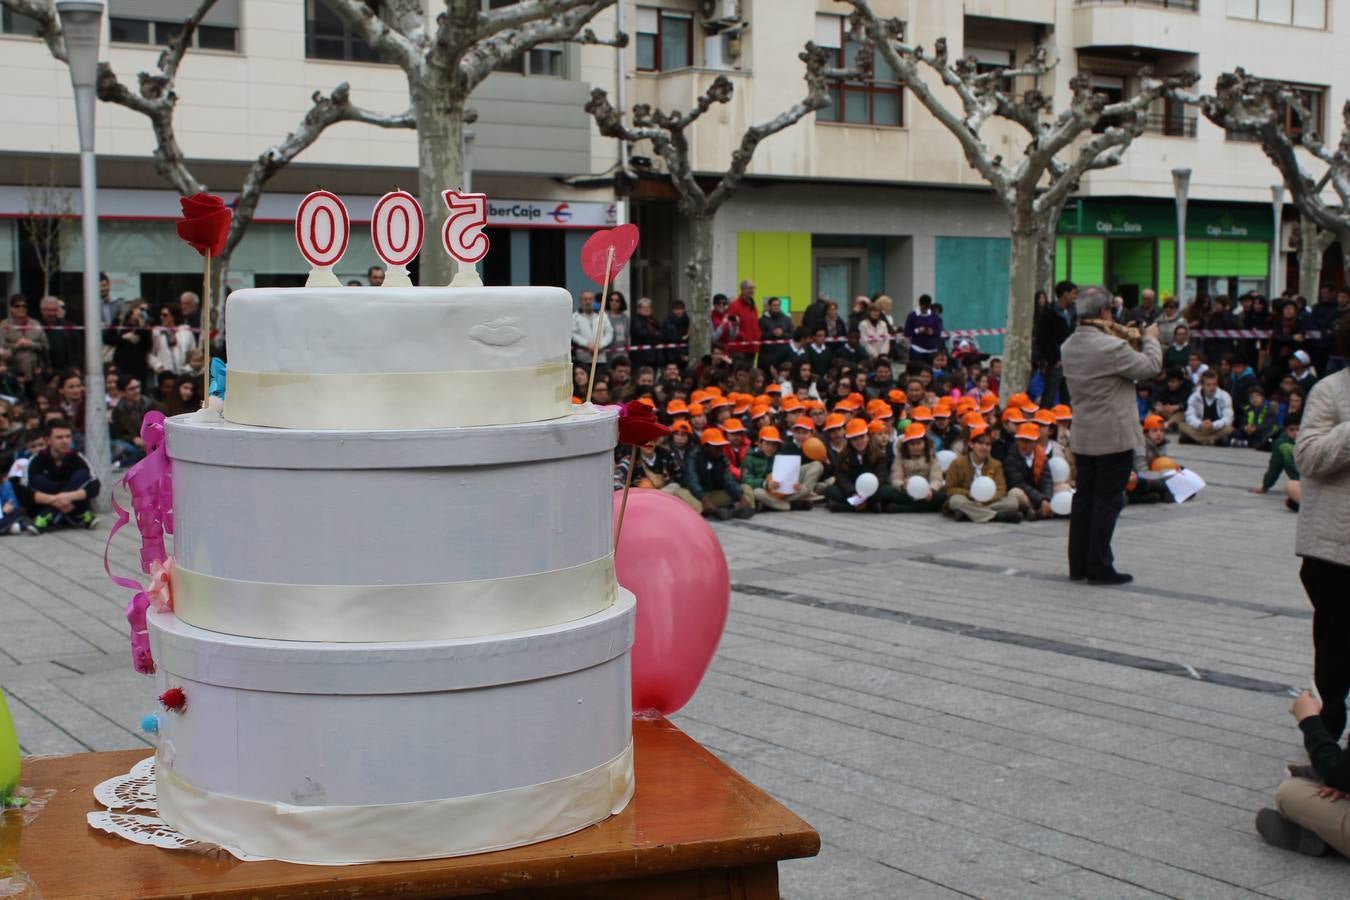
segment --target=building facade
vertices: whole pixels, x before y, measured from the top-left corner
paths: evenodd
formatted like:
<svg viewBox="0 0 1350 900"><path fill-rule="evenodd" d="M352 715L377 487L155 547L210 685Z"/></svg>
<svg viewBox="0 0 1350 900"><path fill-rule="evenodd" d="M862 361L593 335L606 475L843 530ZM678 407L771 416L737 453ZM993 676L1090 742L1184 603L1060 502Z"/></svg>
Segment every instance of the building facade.
<svg viewBox="0 0 1350 900"><path fill-rule="evenodd" d="M484 267L488 283L557 284L578 292L587 285L577 263L579 246L592 228L630 218L644 229L639 255L619 286L654 298L659 312L686 292L687 243L674 194L649 146L625 148L600 137L582 109L591 86L604 87L616 105L688 109L720 74L732 80L735 95L689 130L694 169L713 178L722 172L747 125L768 120L806 95L798 53L808 40L851 59L845 4L830 0L624 0L592 24L605 37L619 24L633 37L626 50L570 44L539 48L490 77L474 94L473 187L490 195L493 248ZM939 299L950 327L1000 327L1005 317L1008 247L1005 215L944 128L880 69L872 84L836 84L833 106L762 142L744 184L715 220L714 285L730 294L744 277L797 312L818 293L841 299L883 291L903 313L922 292ZM974 57L984 70L1015 66L1041 45L1057 63L1048 75L1014 86L1046 92L1062 107L1072 75L1085 71L1109 98L1131 95L1145 66L1160 74L1199 70L1202 90L1235 66L1297 86L1327 133L1338 135L1350 64L1335 48L1350 3L1313 0L872 0L877 12L904 20L908 41L930 47L944 36L953 55ZM1290 246L1292 206L1276 232L1270 190L1279 177L1256 145L1213 126L1193 109L1161 101L1119 167L1089 173L1059 224L1057 275L1110 285L1131 300L1146 287L1169 293L1175 282L1176 236L1173 169L1191 169L1186 265L1188 293L1279 289L1290 266L1271 272ZM347 81L361 106L394 113L408 106L403 72L380 62L316 0L220 0L179 74L178 134L198 176L227 198L250 160L285 134L308 108L310 93ZM0 280L8 289L29 288L35 266L20 220L46 184L68 190L70 211L78 210L73 107L66 70L7 12L0 23ZM298 197L319 184L344 196L359 227L379 194L415 179L415 141L411 133L347 123L334 127L272 182L256 223L233 260L234 285L294 284L304 270L288 225ZM148 162L154 145L145 119L122 108L99 105L102 257L122 296L170 291L196 278L197 261L163 224L177 215L175 199ZM184 4L170 0L110 0L105 55L124 81L151 67ZM991 120L982 132L992 151L1014 157L1021 138L1009 124ZM359 279L375 260L367 240L355 236L338 274ZM78 294L79 239L64 246L66 290Z"/></svg>

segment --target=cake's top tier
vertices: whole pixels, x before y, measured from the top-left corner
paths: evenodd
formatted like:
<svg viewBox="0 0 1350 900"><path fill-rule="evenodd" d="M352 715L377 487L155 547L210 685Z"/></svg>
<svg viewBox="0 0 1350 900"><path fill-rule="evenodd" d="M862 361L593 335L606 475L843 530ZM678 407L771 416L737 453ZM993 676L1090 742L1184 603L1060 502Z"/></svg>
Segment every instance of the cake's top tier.
<svg viewBox="0 0 1350 900"><path fill-rule="evenodd" d="M228 372L224 418L237 423L290 428L424 428L507 424L554 419L568 414L572 389L569 363L572 299L564 289L546 287L450 288L267 288L239 290L227 302Z"/></svg>

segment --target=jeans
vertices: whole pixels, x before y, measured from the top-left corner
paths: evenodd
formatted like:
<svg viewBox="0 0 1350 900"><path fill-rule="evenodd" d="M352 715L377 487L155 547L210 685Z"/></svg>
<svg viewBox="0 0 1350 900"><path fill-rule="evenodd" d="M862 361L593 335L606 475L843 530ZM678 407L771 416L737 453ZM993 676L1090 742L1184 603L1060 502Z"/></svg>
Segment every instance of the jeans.
<svg viewBox="0 0 1350 900"><path fill-rule="evenodd" d="M128 467L140 461L145 457L145 453L132 442L116 439L112 439L111 444L111 454L113 461L121 463L123 467Z"/></svg>
<svg viewBox="0 0 1350 900"><path fill-rule="evenodd" d="M1134 458L1132 450L1098 455L1076 454L1077 482L1071 510L1068 552L1070 577L1101 577L1115 572L1111 542L1117 519L1125 503L1125 493Z"/></svg>

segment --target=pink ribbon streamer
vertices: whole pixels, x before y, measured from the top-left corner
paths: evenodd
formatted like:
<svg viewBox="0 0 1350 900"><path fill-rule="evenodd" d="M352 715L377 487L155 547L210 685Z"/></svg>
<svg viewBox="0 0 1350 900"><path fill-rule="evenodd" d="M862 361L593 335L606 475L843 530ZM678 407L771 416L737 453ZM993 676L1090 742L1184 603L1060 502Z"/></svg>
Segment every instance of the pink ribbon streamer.
<svg viewBox="0 0 1350 900"><path fill-rule="evenodd" d="M141 569L148 575L172 565L165 548L164 535L173 533L171 464L165 443L164 418L163 412L151 411L145 415L141 428L141 437L145 444L146 456L129 470L119 483L127 489L131 499L132 513L118 505L114 489L109 495L117 518L110 531L104 554L104 568L112 582L136 593L125 609L129 626L133 662L136 672L153 675L155 667L149 641L146 613L153 603L145 587L138 580L112 574L108 556L113 538L134 516L141 539Z"/></svg>

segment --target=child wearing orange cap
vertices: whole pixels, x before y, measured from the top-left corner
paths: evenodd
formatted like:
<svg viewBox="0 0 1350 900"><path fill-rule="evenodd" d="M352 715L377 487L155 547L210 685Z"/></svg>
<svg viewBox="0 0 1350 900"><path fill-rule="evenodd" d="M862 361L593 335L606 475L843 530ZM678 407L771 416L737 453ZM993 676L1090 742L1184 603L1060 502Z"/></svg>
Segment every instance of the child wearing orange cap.
<svg viewBox="0 0 1350 900"><path fill-rule="evenodd" d="M899 450L892 468L891 485L896 492L895 507L897 512L940 512L947 499L943 489L943 474L931 441L924 426L918 423L912 423L905 428L899 439ZM930 490L928 497L923 500L915 500L907 491L909 478L920 476L927 480Z"/></svg>
<svg viewBox="0 0 1350 900"><path fill-rule="evenodd" d="M845 426L846 448L833 459L834 482L824 490L828 508L831 512L894 511L897 491L890 485L890 473L893 461L893 453L888 442L883 449L874 444L867 425L860 419L852 419ZM869 498L858 496L856 482L863 473L870 473L876 477L879 487Z"/></svg>
<svg viewBox="0 0 1350 900"><path fill-rule="evenodd" d="M628 479L630 463L635 463L632 478L632 486L662 490L673 484L678 486L679 465L671 451L666 445L658 441L653 441L640 447L636 459L629 452L622 453L616 464L614 478L614 490L622 490Z"/></svg>
<svg viewBox="0 0 1350 900"><path fill-rule="evenodd" d="M992 439L986 427L971 428L967 453L960 455L951 462L945 474L947 500L943 512L958 521L1020 523L1022 519L1018 498L1008 496L1002 465L992 457ZM970 496L970 489L976 477L989 477L995 482L995 493L990 500L983 502L977 501Z"/></svg>
<svg viewBox="0 0 1350 900"><path fill-rule="evenodd" d="M1159 414L1150 414L1141 422L1144 436L1143 446L1136 450L1134 457L1134 471L1131 475L1126 497L1127 503L1136 504L1143 503L1170 502L1174 500L1164 480L1157 479L1151 468L1154 460L1166 455L1166 420Z"/></svg>
<svg viewBox="0 0 1350 900"><path fill-rule="evenodd" d="M1025 423L1019 426L1015 436L1016 445L1002 461L1009 495L1016 498L1025 517L1047 519L1053 516L1050 506L1050 500L1054 493L1055 487L1046 450L1039 443L1041 431L1034 423Z"/></svg>
<svg viewBox="0 0 1350 900"><path fill-rule="evenodd" d="M728 440L726 452L733 477L740 481L742 477L741 466L751 448L746 429L742 422L735 418L727 418L722 425L722 429Z"/></svg>
<svg viewBox="0 0 1350 900"><path fill-rule="evenodd" d="M754 515L753 504L749 495L731 473L725 449L729 444L721 429L707 428L701 434L700 445L689 452L685 462L685 487L700 504L700 512L705 516L726 520L734 517L748 519Z"/></svg>
<svg viewBox="0 0 1350 900"><path fill-rule="evenodd" d="M801 497L802 485L798 483L791 485L780 485L772 479L773 460L783 442L779 430L771 426L763 429L756 447L746 458L742 478L744 486L751 491L758 508L780 511L811 508L811 502Z"/></svg>
<svg viewBox="0 0 1350 900"><path fill-rule="evenodd" d="M777 455L793 455L802 457L799 477L801 488L789 497L789 501L796 500L817 501L821 498L816 492L817 483L825 476L826 466L823 462L809 459L804 455L803 446L808 440L816 436L814 422L810 417L799 416L791 422L791 435L785 439L777 451Z"/></svg>
<svg viewBox="0 0 1350 900"><path fill-rule="evenodd" d="M689 416L689 423L695 435L700 435L708 426L708 419L705 407L702 403L694 402L688 404L687 408Z"/></svg>

